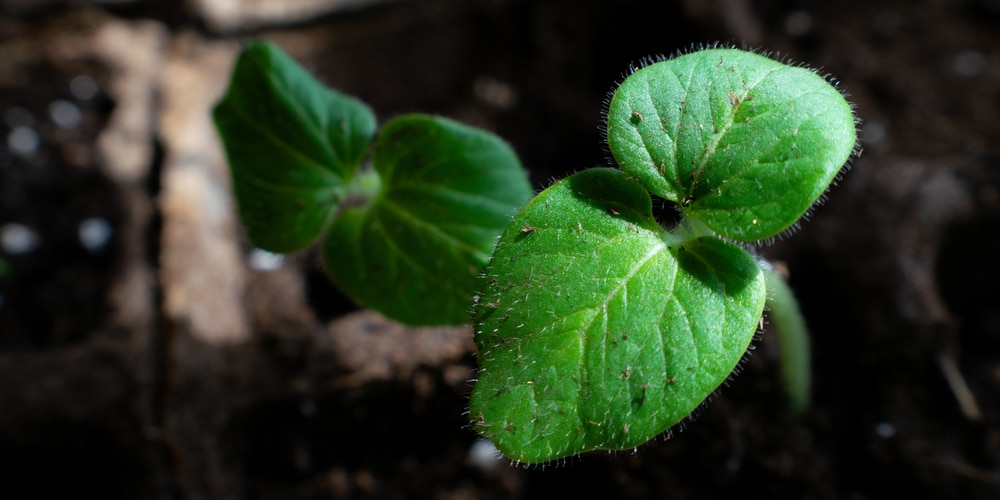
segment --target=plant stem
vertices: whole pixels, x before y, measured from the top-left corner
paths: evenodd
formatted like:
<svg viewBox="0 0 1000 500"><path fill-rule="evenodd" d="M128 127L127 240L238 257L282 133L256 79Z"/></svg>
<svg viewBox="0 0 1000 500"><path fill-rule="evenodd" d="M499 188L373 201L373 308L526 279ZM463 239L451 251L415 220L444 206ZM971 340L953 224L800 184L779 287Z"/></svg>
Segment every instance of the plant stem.
<svg viewBox="0 0 1000 500"><path fill-rule="evenodd" d="M782 381L790 408L796 415L806 411L810 402L811 368L810 347L808 332L804 318L792 291L782 276L777 273L769 263L763 262L761 266L766 279L768 316L777 333L780 349L780 368Z"/></svg>
<svg viewBox="0 0 1000 500"><path fill-rule="evenodd" d="M355 175L344 188L341 200L341 209L348 207L368 205L377 196L381 189L381 178L375 170L369 166L363 166Z"/></svg>

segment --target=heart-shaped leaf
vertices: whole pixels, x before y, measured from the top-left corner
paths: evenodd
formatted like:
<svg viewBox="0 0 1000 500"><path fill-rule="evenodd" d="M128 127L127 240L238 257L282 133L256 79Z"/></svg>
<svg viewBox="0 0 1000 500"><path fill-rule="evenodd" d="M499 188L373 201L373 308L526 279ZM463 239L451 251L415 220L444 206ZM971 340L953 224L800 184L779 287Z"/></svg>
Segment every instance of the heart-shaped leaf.
<svg viewBox="0 0 1000 500"><path fill-rule="evenodd" d="M639 179L652 193L682 205L683 215L699 219L722 236L741 241L754 241L774 236L795 223L828 187L851 154L856 143L853 111L839 91L810 69L785 64L754 53L733 49L703 50L649 65L632 73L615 91L608 108L607 138L610 149L622 169Z"/></svg>
<svg viewBox="0 0 1000 500"><path fill-rule="evenodd" d="M376 128L375 117L367 106L357 100L328 89L314 79L288 55L269 42L257 42L244 49L237 60L227 93L214 109L214 119L224 144L231 168L233 187L241 218L253 245L273 252L287 252L301 249L314 241L329 222L355 173L365 156Z"/></svg>
<svg viewBox="0 0 1000 500"><path fill-rule="evenodd" d="M646 442L686 417L731 374L746 350L756 330L765 300L764 278L754 259L741 248L713 236L693 234L685 229L668 234L652 219L650 198L644 187L615 169L590 169L566 178L541 193L521 211L501 237L484 278L486 282L475 310L475 338L481 366L469 407L473 428L493 441L502 453L519 462L536 463L597 449L629 449Z"/></svg>
<svg viewBox="0 0 1000 500"><path fill-rule="evenodd" d="M407 324L458 324L467 322L477 276L488 261L497 238L515 213L531 196L532 188L517 157L507 144L493 134L443 118L423 115L408 115L391 120L380 131L373 153L374 167L381 179L381 190L369 204L345 209L339 214L324 242L324 258L328 271L350 296L359 303Z"/></svg>

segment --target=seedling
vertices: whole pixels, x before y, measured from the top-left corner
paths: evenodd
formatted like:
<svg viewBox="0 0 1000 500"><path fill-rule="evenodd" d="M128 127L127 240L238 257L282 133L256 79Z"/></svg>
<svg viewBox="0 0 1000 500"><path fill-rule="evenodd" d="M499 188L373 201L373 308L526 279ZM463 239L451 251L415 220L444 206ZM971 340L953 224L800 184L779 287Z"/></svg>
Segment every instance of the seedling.
<svg viewBox="0 0 1000 500"><path fill-rule="evenodd" d="M497 238L515 212L533 193L519 159L505 142L488 132L441 117L413 114L394 118L377 130L375 115L364 103L322 86L280 49L267 41L249 45L237 59L228 92L214 110L214 118L228 156L239 213L252 245L274 252L292 252L322 239L324 263L333 280L356 302L410 325L466 324L477 278L488 259Z"/></svg>
<svg viewBox="0 0 1000 500"><path fill-rule="evenodd" d="M711 49L656 62L632 72L610 96L607 112L607 145L621 169L589 169L571 176L543 191L519 213L501 237L485 275L486 282L473 318L481 368L470 404L472 426L515 462L540 463L596 449L631 449L664 432L687 417L736 370L758 328L768 296L768 279L759 262L740 244L770 239L791 229L828 187L855 149L855 123L852 108L832 85L814 72L736 49ZM664 229L652 216L650 194L675 203L682 219L675 229ZM791 294L773 295L772 306L794 319L798 311ZM807 388L792 374L793 405L803 406ZM804 326L788 319L785 335L804 337ZM801 357L805 340L795 344ZM778 280L771 286L787 291Z"/></svg>
<svg viewBox="0 0 1000 500"><path fill-rule="evenodd" d="M854 151L856 135L852 108L835 88L815 72L736 49L709 49L650 63L628 76L608 99L606 144L620 169L594 168L571 175L541 192L517 213L532 191L512 150L495 135L439 117L415 114L392 119L377 132L373 112L356 100L323 87L272 44L250 45L238 59L229 91L214 112L229 158L239 212L252 244L276 252L296 251L322 238L324 261L332 277L355 301L408 324L464 323L471 303L481 370L470 400L470 424L514 461L541 463L588 451L631 449L663 433L695 411L740 365L769 304L782 341L785 380L794 408L803 409L808 400L808 349L804 325L789 289L764 261L750 254L751 245L790 231L823 194ZM675 204L680 217L676 227L665 228L653 216L651 195Z"/></svg>

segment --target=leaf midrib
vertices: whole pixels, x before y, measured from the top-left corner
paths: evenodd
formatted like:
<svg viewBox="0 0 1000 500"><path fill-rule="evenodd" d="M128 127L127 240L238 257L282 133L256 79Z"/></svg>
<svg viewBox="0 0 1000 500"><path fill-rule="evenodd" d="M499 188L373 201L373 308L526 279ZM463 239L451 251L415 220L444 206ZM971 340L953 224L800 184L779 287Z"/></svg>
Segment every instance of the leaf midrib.
<svg viewBox="0 0 1000 500"><path fill-rule="evenodd" d="M758 86L773 74L784 69L783 67L775 67L764 73L759 80L752 84L748 85L744 84L744 93L738 94L739 102L738 106L727 106L725 114L723 118L725 124L718 132L714 132L709 138L709 142L705 147L704 151L695 169L692 173L692 182L688 190L687 197L693 196L701 176L709 162L714 158L718 145L726 135L737 123L733 120L738 113L739 107L743 105L747 96L751 94L757 86ZM710 113L714 113L714 109L710 109ZM714 86L715 79L711 80Z"/></svg>
<svg viewBox="0 0 1000 500"><path fill-rule="evenodd" d="M606 324L607 322L607 307L613 298L617 296L627 285L630 280L648 263L667 249L667 245L662 240L656 240L646 254L630 268L627 274L618 279L618 284L606 295L604 299L592 308L593 314L588 322L580 330L586 333L603 310ZM584 420L581 404L585 382L589 380L588 361L588 351L584 344L584 356L580 364L579 378L581 382L578 386L577 393L575 400L577 418L579 419L583 429L590 429L591 427L588 422ZM607 361L606 355L607 349L601 349L602 374L605 370ZM534 392L539 390L533 387ZM615 237L610 243L614 243Z"/></svg>

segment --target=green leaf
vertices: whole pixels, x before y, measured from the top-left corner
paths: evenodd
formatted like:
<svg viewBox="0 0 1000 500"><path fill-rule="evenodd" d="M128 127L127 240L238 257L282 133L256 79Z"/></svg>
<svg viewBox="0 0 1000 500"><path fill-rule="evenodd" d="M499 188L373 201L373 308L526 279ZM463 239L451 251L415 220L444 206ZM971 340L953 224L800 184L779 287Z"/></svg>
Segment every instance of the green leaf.
<svg viewBox="0 0 1000 500"><path fill-rule="evenodd" d="M475 338L481 366L469 407L473 428L493 441L503 454L522 463L544 462L595 449L629 449L648 441L686 417L733 372L755 333L765 300L764 278L754 259L742 249L715 236L699 235L683 228L675 234L664 232L652 218L650 197L642 186L616 169L589 169L567 178L542 192L521 211L501 237L484 278L486 283L475 310Z"/></svg>
<svg viewBox="0 0 1000 500"><path fill-rule="evenodd" d="M301 249L314 241L333 217L338 203L366 154L376 128L375 117L366 105L323 86L286 54L269 42L257 42L245 48L238 58L227 93L214 109L214 119L224 144L231 168L233 187L241 218L254 245L275 252L287 252Z"/></svg>
<svg viewBox="0 0 1000 500"><path fill-rule="evenodd" d="M493 134L443 118L423 115L408 115L389 121L380 132L373 153L374 168L382 179L381 190L369 205L347 208L338 217L324 243L324 257L328 271L353 299L394 319L409 324L458 324L467 322L477 276L488 261L497 238L514 214L531 196L532 188L517 157L507 144Z"/></svg>
<svg viewBox="0 0 1000 500"><path fill-rule="evenodd" d="M616 90L609 105L607 135L609 147L622 169L639 179L652 193L682 205L683 215L699 219L722 236L741 241L754 241L771 237L793 225L825 191L851 154L856 141L853 111L839 91L810 69L784 64L750 52L733 49L703 50L649 65L634 72Z"/></svg>

